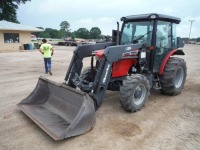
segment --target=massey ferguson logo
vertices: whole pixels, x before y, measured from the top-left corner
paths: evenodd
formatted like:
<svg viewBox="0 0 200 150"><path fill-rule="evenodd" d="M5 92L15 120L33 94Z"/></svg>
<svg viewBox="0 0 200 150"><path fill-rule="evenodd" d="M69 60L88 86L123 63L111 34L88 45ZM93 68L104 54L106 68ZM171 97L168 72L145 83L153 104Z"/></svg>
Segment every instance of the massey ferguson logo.
<svg viewBox="0 0 200 150"><path fill-rule="evenodd" d="M109 67L110 69L110 64L109 64L106 69L106 71L105 75L103 79L103 82L104 84L108 75Z"/></svg>

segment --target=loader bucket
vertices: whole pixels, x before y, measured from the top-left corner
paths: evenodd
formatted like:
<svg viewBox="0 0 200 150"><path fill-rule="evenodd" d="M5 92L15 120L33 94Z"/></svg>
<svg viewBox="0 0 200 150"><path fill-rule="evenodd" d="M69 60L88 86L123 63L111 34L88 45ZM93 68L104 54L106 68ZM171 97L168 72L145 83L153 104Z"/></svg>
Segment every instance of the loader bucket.
<svg viewBox="0 0 200 150"><path fill-rule="evenodd" d="M58 84L47 79L43 77L40 77L36 87L30 95L19 103L18 106L22 111L40 127L49 135L55 140L59 140L70 137L83 134L91 130L94 126L96 119L95 112L94 103L92 99L89 95L85 93L72 88L64 84Z"/></svg>

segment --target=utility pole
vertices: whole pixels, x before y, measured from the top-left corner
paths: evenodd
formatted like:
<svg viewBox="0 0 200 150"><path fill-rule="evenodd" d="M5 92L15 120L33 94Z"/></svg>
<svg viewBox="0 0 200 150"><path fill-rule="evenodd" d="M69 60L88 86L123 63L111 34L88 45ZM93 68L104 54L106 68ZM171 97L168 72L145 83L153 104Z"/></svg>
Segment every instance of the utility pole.
<svg viewBox="0 0 200 150"><path fill-rule="evenodd" d="M192 25L195 20L189 20L190 22L190 29L189 34L188 45L190 42L190 38Z"/></svg>

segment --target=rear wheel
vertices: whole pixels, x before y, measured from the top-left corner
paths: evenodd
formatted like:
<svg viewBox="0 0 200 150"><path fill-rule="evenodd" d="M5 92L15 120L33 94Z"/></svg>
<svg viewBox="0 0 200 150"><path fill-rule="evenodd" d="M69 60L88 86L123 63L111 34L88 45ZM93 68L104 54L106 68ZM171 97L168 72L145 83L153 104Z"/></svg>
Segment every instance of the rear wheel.
<svg viewBox="0 0 200 150"><path fill-rule="evenodd" d="M121 99L120 100L121 105L126 111L135 112L141 109L145 104L145 103L147 100L150 93L150 84L146 76L139 74L135 74L137 75L129 76L128 75L127 79L123 81L123 85L120 88Z"/></svg>
<svg viewBox="0 0 200 150"><path fill-rule="evenodd" d="M179 94L182 90L183 89L186 78L187 72L186 61L185 63L184 59L175 57L170 57L166 65L163 73L161 77L160 76L161 87L162 87L161 91L163 94L170 95L175 95Z"/></svg>

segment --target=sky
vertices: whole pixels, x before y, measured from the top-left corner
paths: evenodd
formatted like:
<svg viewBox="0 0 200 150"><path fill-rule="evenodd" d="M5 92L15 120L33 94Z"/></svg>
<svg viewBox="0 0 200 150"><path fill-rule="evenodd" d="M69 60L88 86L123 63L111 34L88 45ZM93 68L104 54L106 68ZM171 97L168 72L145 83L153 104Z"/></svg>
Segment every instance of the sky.
<svg viewBox="0 0 200 150"><path fill-rule="evenodd" d="M70 28L72 32L81 28L86 28L89 30L93 27L99 27L103 35L112 35L112 29L117 29L117 20L121 24L120 18L124 16L143 14L152 13L157 13L162 14L169 15L181 18L181 23L177 27L177 35L181 37L189 37L190 32L190 38L195 38L200 37L200 0L97 0L35 0L31 0L31 2L27 2L24 4L20 4L17 13L17 18L21 24L36 27L51 28L60 30L60 24L62 21L66 21L70 24ZM195 20L194 21L191 26L191 20ZM190 31L190 26L191 28L191 34Z"/></svg>

